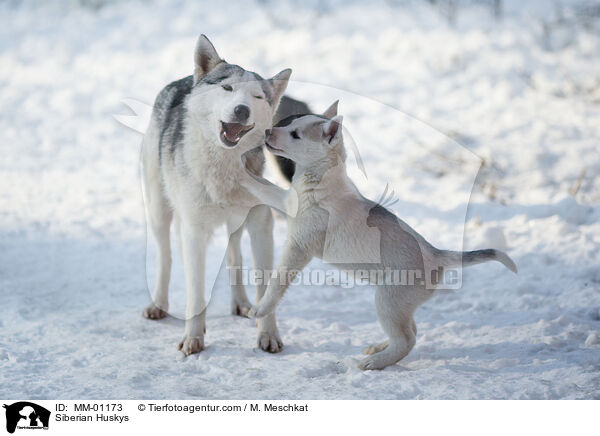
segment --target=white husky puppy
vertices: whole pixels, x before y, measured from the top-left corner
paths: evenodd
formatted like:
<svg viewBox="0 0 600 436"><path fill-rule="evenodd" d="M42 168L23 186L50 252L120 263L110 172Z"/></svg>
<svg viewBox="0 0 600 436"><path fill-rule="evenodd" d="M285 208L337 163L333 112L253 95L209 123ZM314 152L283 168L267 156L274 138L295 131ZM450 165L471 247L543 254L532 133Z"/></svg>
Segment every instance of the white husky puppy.
<svg viewBox="0 0 600 436"><path fill-rule="evenodd" d="M239 184L240 174L246 174L241 157L245 152L248 165L256 175L262 174L264 159L262 147L264 131L272 125L273 116L288 82L292 70L286 69L269 79L222 60L208 39L203 34L198 40L194 55L194 74L170 84L159 93L154 105L151 121L143 142L142 161L143 167L142 176L147 216L158 246L156 287L153 296L153 302L142 314L149 319L160 319L168 314L168 289L171 267L170 228L172 220L179 240L185 273L187 297L185 333L178 347L187 355L201 351L204 346L205 322L204 275L206 246L214 229L225 224L230 235L227 258L228 266L240 275L232 286L232 312L244 316L251 307L242 284L240 241L244 222L250 235L253 258L256 269L269 269L273 266L272 212ZM259 346L266 351L278 352L282 345L273 315L258 321ZM266 286L257 286L257 301L262 295Z"/></svg>
<svg viewBox="0 0 600 436"><path fill-rule="evenodd" d="M500 262L516 273L516 265L505 253L492 249L463 252L440 250L434 247L413 229L382 206L363 197L346 174L341 115L337 117L337 101L322 116L316 115L290 117L266 132L266 146L273 153L293 160L297 166L290 190L286 191L249 172L240 183L265 203L288 213L288 235L282 256L270 280L265 295L248 314L259 318L271 315L297 271L301 271L313 257L318 257L345 271L384 271L384 280L371 281L378 286L375 299L378 318L389 340L364 349L370 356L359 362L360 369L380 369L396 363L407 355L415 344L417 330L412 316L418 306L430 298L441 277L431 274L440 269L471 265L492 260ZM399 283L392 278L397 271L411 271L415 280Z"/></svg>

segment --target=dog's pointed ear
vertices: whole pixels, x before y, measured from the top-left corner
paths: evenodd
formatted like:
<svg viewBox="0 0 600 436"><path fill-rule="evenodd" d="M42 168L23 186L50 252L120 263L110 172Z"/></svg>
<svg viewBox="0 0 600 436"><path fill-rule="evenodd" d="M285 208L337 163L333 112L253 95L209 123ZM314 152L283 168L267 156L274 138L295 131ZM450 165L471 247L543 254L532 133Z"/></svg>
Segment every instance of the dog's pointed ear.
<svg viewBox="0 0 600 436"><path fill-rule="evenodd" d="M195 68L194 71L194 83L197 83L202 77L213 69L217 65L223 61L219 56L215 48L206 36L203 33L198 39L196 45L194 55Z"/></svg>
<svg viewBox="0 0 600 436"><path fill-rule="evenodd" d="M274 108L278 106L280 99L284 92L287 87L289 79L292 73L292 70L288 68L283 70L268 80L273 90L273 93L270 99L271 103Z"/></svg>
<svg viewBox="0 0 600 436"><path fill-rule="evenodd" d="M341 115L337 115L327 122L323 124L323 137L330 143L335 139L341 136L342 128L342 122L343 118Z"/></svg>
<svg viewBox="0 0 600 436"><path fill-rule="evenodd" d="M331 104L329 108L324 111L322 115L326 118L330 119L336 116L337 115L338 107L339 100L337 100L332 104Z"/></svg>

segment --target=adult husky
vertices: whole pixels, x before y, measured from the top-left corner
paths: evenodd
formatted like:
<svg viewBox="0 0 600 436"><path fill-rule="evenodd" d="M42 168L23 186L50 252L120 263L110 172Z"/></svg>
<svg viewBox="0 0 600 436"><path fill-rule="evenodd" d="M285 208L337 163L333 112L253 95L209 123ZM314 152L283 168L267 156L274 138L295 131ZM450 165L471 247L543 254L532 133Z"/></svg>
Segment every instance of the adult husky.
<svg viewBox="0 0 600 436"><path fill-rule="evenodd" d="M240 241L244 223L249 232L255 269L271 269L273 260L272 212L238 183L239 175L244 172L241 156L245 154L247 166L255 175L262 175L264 161L262 146L265 130L271 127L273 116L291 75L291 69L285 69L270 79L264 79L255 73L224 61L207 38L202 34L197 41L194 55L195 67L193 75L171 83L160 92L154 104L152 118L143 142L143 185L148 219L158 247L156 284L152 304L142 312L147 319L160 319L168 314L168 289L171 267L170 228L172 220L178 237L185 273L187 299L185 333L178 347L187 355L202 351L204 344L206 303L204 298L205 262L206 247L213 229L225 224L230 236L227 258L228 266L239 274L232 286L232 313L245 316L251 307L242 284ZM259 346L265 351L278 352L282 346L274 314L258 321ZM258 302L265 291L265 285L258 285L256 297Z"/></svg>

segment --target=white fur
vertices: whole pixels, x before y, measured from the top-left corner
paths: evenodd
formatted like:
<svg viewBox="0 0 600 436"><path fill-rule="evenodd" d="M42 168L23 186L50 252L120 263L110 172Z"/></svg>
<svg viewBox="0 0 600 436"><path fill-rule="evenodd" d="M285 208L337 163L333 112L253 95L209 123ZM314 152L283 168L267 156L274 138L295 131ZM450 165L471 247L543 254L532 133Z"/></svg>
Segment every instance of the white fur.
<svg viewBox="0 0 600 436"><path fill-rule="evenodd" d="M158 319L166 316L168 309L168 288L171 265L169 229L173 220L179 241L186 279L187 300L185 334L178 347L187 355L201 351L204 345L206 303L204 293L206 247L213 231L219 226L226 225L230 238L227 257L228 267L241 267L240 237L244 223L250 235L255 268L270 269L273 261L272 216L270 209L262 204L239 184L239 175L246 172L242 163L242 155L261 143L265 129L270 127L273 113L286 86L290 71L284 70L273 83L273 91L276 101L272 106L265 101L260 84L248 73L238 81L225 81L234 91L226 91L220 85L204 86L190 94L186 101L187 107L182 152L173 159L163 157L159 163L159 124L154 116L144 138L142 154L144 195L148 219L158 246L156 287L153 296L153 302L143 313L147 318ZM219 137L220 121L229 122L234 108L241 103L251 107L249 124L255 127L244 136L234 148L224 146ZM272 315L258 321L259 346L268 351L277 352L282 346L274 316ZM209 41L202 35L197 45L194 79L197 83L204 73L203 64L213 68L221 62ZM232 285L232 313L246 315L250 306L243 285ZM262 296L266 286L257 286L257 302Z"/></svg>
<svg viewBox="0 0 600 436"><path fill-rule="evenodd" d="M390 268L398 270L406 269L419 270L426 274L440 266L460 265L459 253L439 250L432 246L413 229L380 206L362 197L346 173L341 116L336 116L337 108L336 103L324 113L331 119L314 116L300 117L287 126L272 129L265 139L272 152L294 160L297 166L290 190L285 191L256 176L246 176L241 182L250 192L266 203L288 212L288 236L282 256L264 296L248 314L259 318L272 314L292 279L288 272L302 270L313 257L318 257L338 268L351 271ZM408 354L416 342L416 326L412 317L416 308L431 297L434 289L417 281L413 284L378 284L375 300L378 318L389 340L366 348L365 353L371 355L359 363L360 369L381 369L397 362ZM507 255L497 252L496 258L474 259L471 264L487 260L499 260L512 269L513 264L505 262Z"/></svg>

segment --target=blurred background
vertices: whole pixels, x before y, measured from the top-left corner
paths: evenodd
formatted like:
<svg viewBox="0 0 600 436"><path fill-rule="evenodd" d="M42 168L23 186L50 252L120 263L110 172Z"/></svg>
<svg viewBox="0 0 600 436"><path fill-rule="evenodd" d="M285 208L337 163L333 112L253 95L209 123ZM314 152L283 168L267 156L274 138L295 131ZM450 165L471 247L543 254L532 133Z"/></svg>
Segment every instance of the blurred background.
<svg viewBox="0 0 600 436"><path fill-rule="evenodd" d="M0 397L70 398L600 398L600 267L600 1L568 0L529 2L509 0L373 1L143 1L116 0L12 1L0 1L0 295L7 309L0 320ZM140 134L118 122L113 115L134 115L122 100L140 101L140 119L163 85L192 73L194 42L200 33L207 34L222 57L268 78L287 66L294 70L287 92L320 112L338 97L345 124L366 168L363 174L351 157L348 172L364 194L377 200L388 183L395 190L394 212L438 246L451 248L491 246L507 250L520 267L516 278L495 264L467 270L462 291L437 296L417 312L418 344L405 361L378 374L359 372L355 367L362 347L383 338L373 309L372 290L305 287L288 293L281 306L280 327L286 347L281 356L269 356L255 350L253 322L228 316L228 290L222 264L223 239L214 240L215 301L208 320L207 351L183 360L174 348L183 327L176 318L153 324L139 315L149 300L146 278L146 232L139 176ZM283 243L285 220L277 219L276 254ZM182 291L183 276L174 274L174 296ZM250 264L248 241L244 241L245 264Z"/></svg>

